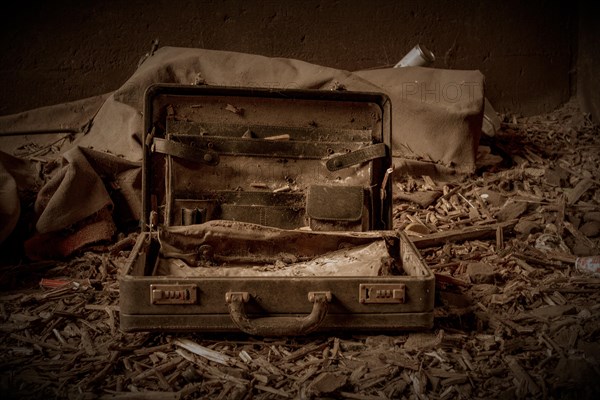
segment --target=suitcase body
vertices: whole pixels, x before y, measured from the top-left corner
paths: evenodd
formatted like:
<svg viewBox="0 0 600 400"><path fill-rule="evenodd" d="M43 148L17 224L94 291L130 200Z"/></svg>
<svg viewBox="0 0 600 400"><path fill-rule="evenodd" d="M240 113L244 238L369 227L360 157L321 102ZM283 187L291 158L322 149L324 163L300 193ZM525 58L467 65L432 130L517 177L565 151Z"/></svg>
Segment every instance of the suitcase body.
<svg viewBox="0 0 600 400"><path fill-rule="evenodd" d="M431 328L433 322L434 278L410 240L391 230L391 109L387 96L371 93L299 90L280 90L154 85L146 92L142 200L142 230L120 283L120 321L122 330L242 331L258 335L299 335L314 331L335 329L374 330Z"/></svg>

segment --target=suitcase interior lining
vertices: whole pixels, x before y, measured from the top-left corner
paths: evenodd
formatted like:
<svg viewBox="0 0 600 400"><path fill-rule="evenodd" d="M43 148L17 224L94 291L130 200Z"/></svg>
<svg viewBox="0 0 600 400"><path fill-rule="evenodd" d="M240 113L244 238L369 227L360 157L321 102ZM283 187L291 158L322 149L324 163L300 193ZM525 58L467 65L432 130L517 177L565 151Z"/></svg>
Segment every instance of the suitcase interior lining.
<svg viewBox="0 0 600 400"><path fill-rule="evenodd" d="M297 126L246 124L231 122L231 112L225 112L226 121L220 121L218 116L223 114L222 108L214 109L220 104L218 99L210 98L208 104L180 105L171 109L166 121L166 139L219 154L219 162L217 166L167 156L167 173L166 224L173 225L204 222L213 219L224 219L254 223L288 229L295 229L308 226L316 230L360 231L374 229L377 210L373 197L379 196L368 189L378 184L374 179L373 162L360 163L331 172L323 161L333 156L347 154L381 141L381 133L375 129L381 117L377 112L362 113L364 125L369 121L372 125L361 129ZM336 185L341 190L350 186L363 186L366 192L364 203L360 210L360 218L351 223L347 219L313 218L306 211L306 193L313 187L320 187L329 184L334 192ZM298 110L293 114L302 113L302 107L318 114L335 105L334 109L348 119L348 109L338 110L338 104L326 102L317 106L310 102L297 102ZM251 99L250 105L254 112L264 112L263 108L280 107L282 102ZM339 195L331 207L339 209L347 208L353 205ZM199 206L192 208L181 208L182 201L192 204L196 198ZM285 140L268 140L283 135ZM360 106L371 110L372 104ZM268 121L272 121L275 116L272 112ZM243 99L246 107L249 99ZM359 107L354 103L350 109ZM247 112L244 107L244 118Z"/></svg>
<svg viewBox="0 0 600 400"><path fill-rule="evenodd" d="M313 232L301 230L292 231L245 223L215 220L200 225L165 227L159 233L160 249L153 268L155 275L204 276L307 276L378 276L403 274L401 259L399 255L400 245L398 237L391 235L384 236L380 235L353 236L347 233L334 234ZM226 272L219 269L229 269Z"/></svg>
<svg viewBox="0 0 600 400"><path fill-rule="evenodd" d="M381 170L386 168L382 160L372 160L333 171L328 170L325 161L384 141L384 112L375 95L372 100L353 101L350 96L343 100L344 94L327 93L311 98L304 98L305 94L296 94L299 98L274 95L228 95L220 95L217 88L207 96L185 95L199 88L167 88L148 98L154 137L170 140L219 155L218 165L208 165L170 156L152 155L152 180L165 172L165 191L151 187L150 199L145 202L155 204L153 209L164 206L164 212L158 212L159 223L168 225L184 223L181 213L194 214L194 218L185 217L185 221L201 222L215 218L226 218L257 223L264 223L289 229L311 226L317 229L357 230L383 228L387 217L382 215L378 191L371 191L371 187L380 185L383 178ZM306 193L311 185L327 185L337 186L362 185L365 189L365 217L370 223L344 224L311 223L305 212ZM221 199L216 193L224 191L276 193L284 192L301 194L304 198L299 202L274 204L258 201L252 204L242 201L219 203L217 209L224 212L213 213L201 208L181 211L180 205L182 201ZM245 214L252 215L254 210L258 216L239 218L248 206L256 206ZM268 140L283 135L287 140Z"/></svg>

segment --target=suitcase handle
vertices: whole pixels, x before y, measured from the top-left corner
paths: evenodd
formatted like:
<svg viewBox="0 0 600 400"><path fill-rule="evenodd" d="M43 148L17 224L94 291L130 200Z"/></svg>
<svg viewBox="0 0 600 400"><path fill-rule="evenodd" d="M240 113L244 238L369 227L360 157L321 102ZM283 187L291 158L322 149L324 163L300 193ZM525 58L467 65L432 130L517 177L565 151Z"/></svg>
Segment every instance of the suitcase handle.
<svg viewBox="0 0 600 400"><path fill-rule="evenodd" d="M303 317L263 317L251 319L246 315L244 304L250 301L250 294L247 292L226 292L226 299L230 315L235 325L244 332L249 334L263 336L286 336L305 335L317 329L327 315L328 305L332 298L331 292L327 291L323 292L308 292L308 300L314 304L311 313Z"/></svg>

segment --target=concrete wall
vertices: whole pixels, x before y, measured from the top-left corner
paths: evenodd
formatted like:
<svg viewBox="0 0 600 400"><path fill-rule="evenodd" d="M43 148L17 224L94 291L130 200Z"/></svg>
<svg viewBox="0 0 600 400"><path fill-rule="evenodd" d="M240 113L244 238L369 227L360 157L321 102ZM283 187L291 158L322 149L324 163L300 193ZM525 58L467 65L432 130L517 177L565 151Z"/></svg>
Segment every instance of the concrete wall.
<svg viewBox="0 0 600 400"><path fill-rule="evenodd" d="M590 2L580 1L579 5L580 15L578 30L578 49L577 72L577 97L584 111L592 114L593 119L596 124L600 124L600 10L595 4Z"/></svg>
<svg viewBox="0 0 600 400"><path fill-rule="evenodd" d="M435 67L457 69L479 69L486 75L488 96L497 110L529 114L552 110L570 97L573 55L577 20L575 10L567 1L447 1L431 0L409 1L387 0L353 1L321 0L286 1L282 0L247 1L170 0L76 1L68 0L46 1L33 0L4 6L0 37L2 60L0 71L0 114L12 113L40 106L65 102L111 91L119 87L135 69L140 57L149 50L152 40L158 38L161 46L197 47L255 53L268 56L289 57L342 69L353 70L394 65L414 44L420 43L431 49L437 56Z"/></svg>

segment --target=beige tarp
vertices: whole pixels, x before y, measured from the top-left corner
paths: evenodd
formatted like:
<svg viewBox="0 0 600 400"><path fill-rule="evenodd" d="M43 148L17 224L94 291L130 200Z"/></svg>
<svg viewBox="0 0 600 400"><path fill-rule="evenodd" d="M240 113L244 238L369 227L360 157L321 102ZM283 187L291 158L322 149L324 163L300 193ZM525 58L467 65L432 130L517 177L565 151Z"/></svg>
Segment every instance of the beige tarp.
<svg viewBox="0 0 600 400"><path fill-rule="evenodd" d="M351 72L316 65L293 59L271 58L250 54L199 49L163 47L144 61L126 83L113 93L69 103L37 109L14 115L0 117L0 133L32 131L53 131L76 132L52 147L54 152L43 157L54 167L36 202L36 231L45 234L62 231L106 209L127 210L120 215L124 218L139 218L139 173L141 154L140 138L143 129L142 114L145 89L152 83L200 84L247 87L293 88L330 90L343 88L347 90L385 92L391 97L393 114L393 153L398 173L469 173L474 171L477 146L481 129L484 93L484 79L479 71L446 70L416 67L379 69ZM4 240L15 223L15 193L25 190L19 182L24 171L31 171L39 157L24 157L28 162L8 165L1 156L0 177L0 225L6 228L0 232L0 241ZM66 134L34 135L0 136L0 151L10 154L23 154L23 149L33 144L39 146L55 142Z"/></svg>

